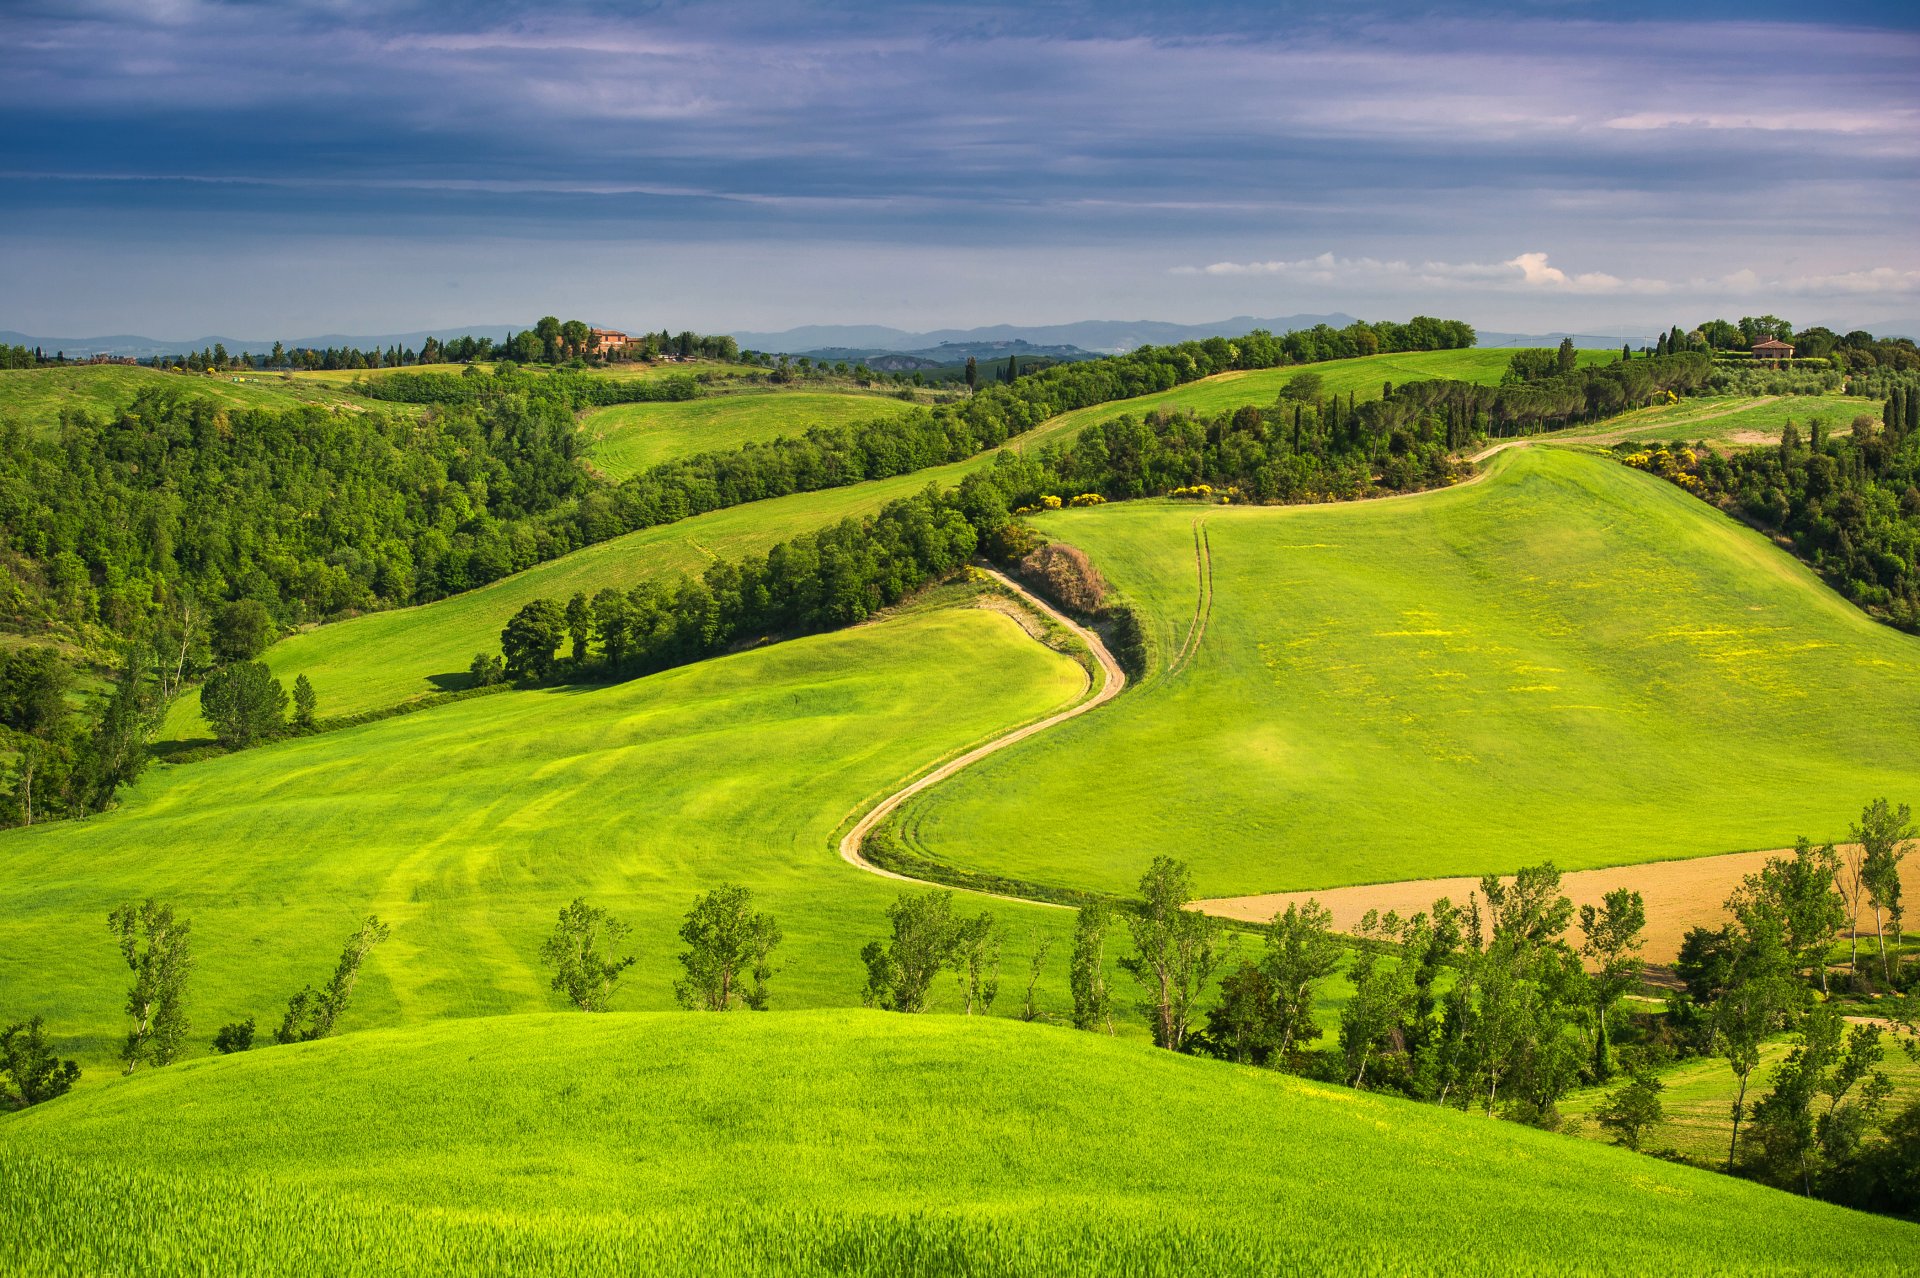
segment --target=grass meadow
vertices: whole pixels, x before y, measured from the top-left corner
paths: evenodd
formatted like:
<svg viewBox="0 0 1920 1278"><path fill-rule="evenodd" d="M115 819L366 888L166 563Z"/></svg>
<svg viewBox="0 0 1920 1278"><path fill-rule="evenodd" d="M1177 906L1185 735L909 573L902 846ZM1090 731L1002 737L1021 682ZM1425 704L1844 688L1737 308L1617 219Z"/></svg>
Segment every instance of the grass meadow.
<svg viewBox="0 0 1920 1278"><path fill-rule="evenodd" d="M1093 423L1156 411L1180 411L1209 415L1244 406L1268 407L1293 377L1308 372L1321 376L1323 397L1352 394L1362 401L1379 398L1385 384L1435 379L1458 380L1490 385L1500 382L1514 352L1509 349L1465 349L1378 355L1261 370L1230 371L1165 391L1061 414L1022 438L1019 447L1063 439ZM1577 353L1581 365L1608 363L1618 359L1618 351L1584 350Z"/></svg>
<svg viewBox="0 0 1920 1278"><path fill-rule="evenodd" d="M730 1016L571 1014L456 1020L195 1062L108 1083L0 1122L0 1263L36 1273L263 1271L306 1273L774 1273L886 1275L1216 1274L1412 1274L1879 1273L1920 1247L1920 1227L1802 1200L1714 1174L1493 1120L1158 1051L1137 1043L1001 1019L832 1011Z"/></svg>
<svg viewBox="0 0 1920 1278"><path fill-rule="evenodd" d="M192 764L152 768L113 813L0 834L0 1007L10 1019L43 1013L62 1046L100 1078L124 1029L125 970L105 929L109 909L149 894L173 902L195 927L194 1050L202 1054L218 1026L250 1014L270 1033L292 992L328 976L343 940L364 915L376 912L394 931L365 969L348 1029L561 1007L537 954L559 908L580 894L632 921L638 962L615 1006L628 1010L672 1007L679 923L696 893L729 880L751 886L786 929L774 985L776 1007L856 1004L866 976L857 951L885 930L883 911L900 886L842 864L830 839L855 811L941 758L1076 699L1086 688L1081 667L1031 639L1004 613L967 608L931 611L721 658L612 686L504 694ZM1006 903L1010 1004L1030 922L1064 934L1068 912ZM1042 995L1056 1008L1067 1003L1063 937ZM943 978L936 996L950 1006L953 986Z"/></svg>
<svg viewBox="0 0 1920 1278"><path fill-rule="evenodd" d="M417 405L377 404L331 384L284 378L280 373L176 373L136 366L99 365L0 370L0 420L14 420L34 431L52 431L66 409L80 409L96 417L110 417L129 406L140 391L153 388L171 388L213 399L230 407L284 409L308 405L413 415L422 410Z"/></svg>
<svg viewBox="0 0 1920 1278"><path fill-rule="evenodd" d="M1810 421L1820 417L1832 434L1850 433L1853 420L1864 413L1878 421L1883 407L1878 400L1836 395L1768 397L1739 395L1682 399L1674 404L1653 406L1557 434L1553 438L1605 442L1643 439L1710 443L1735 448L1778 442L1787 421L1796 423L1805 439L1810 433Z"/></svg>
<svg viewBox="0 0 1920 1278"><path fill-rule="evenodd" d="M704 451L729 450L783 436L799 436L815 425L836 426L898 416L914 406L891 396L855 391L791 391L768 389L713 395L690 401L615 405L589 412L580 423L588 462L602 476L616 483L655 465Z"/></svg>
<svg viewBox="0 0 1920 1278"><path fill-rule="evenodd" d="M1145 613L1159 671L1112 705L1002 753L907 805L902 829L923 851L958 865L1056 884L1124 890L1155 852L1189 859L1204 897L1511 870L1546 859L1576 869L1787 845L1797 836L1837 838L1872 796L1920 803L1920 641L1874 623L1768 541L1672 486L1598 456L1535 446L1497 455L1487 480L1445 491L1354 505L1275 508L1199 507L1160 500L1054 513L1035 521L1053 538L1080 546ZM1196 613L1196 523L1211 545L1211 619L1190 662L1166 673Z"/></svg>

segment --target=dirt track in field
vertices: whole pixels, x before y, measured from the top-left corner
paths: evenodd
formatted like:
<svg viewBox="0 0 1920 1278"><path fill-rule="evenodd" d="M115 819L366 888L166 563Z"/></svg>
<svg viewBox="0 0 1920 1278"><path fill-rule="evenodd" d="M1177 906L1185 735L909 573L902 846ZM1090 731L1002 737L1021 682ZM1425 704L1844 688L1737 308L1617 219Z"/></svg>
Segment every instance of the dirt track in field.
<svg viewBox="0 0 1920 1278"><path fill-rule="evenodd" d="M1684 934L1695 926L1715 926L1724 921L1724 902L1745 876L1758 871L1769 857L1790 855L1790 851L1765 850L1565 873L1561 889L1576 905L1598 904L1608 891L1626 887L1642 893L1647 913L1646 945L1641 955L1651 964L1669 964L1677 955ZM1478 878L1454 877L1336 888L1315 892L1291 892L1196 901L1196 908L1227 918L1265 922L1290 905L1315 899L1332 911L1337 930L1351 933L1367 910L1396 911L1403 917L1428 908L1443 895L1459 906L1478 889ZM1920 890L1920 854L1903 862L1902 886L1909 897ZM1870 935L1873 920L1863 901L1861 927Z"/></svg>

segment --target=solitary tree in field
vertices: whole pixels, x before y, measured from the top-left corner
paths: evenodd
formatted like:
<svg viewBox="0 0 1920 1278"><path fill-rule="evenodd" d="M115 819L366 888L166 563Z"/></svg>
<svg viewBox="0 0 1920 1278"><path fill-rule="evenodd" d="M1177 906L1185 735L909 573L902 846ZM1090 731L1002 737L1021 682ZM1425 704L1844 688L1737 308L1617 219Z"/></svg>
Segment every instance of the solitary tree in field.
<svg viewBox="0 0 1920 1278"><path fill-rule="evenodd" d="M632 956L615 957L614 953L631 928L601 908L588 905L583 898L578 898L560 911L556 927L542 947L542 961L554 970L551 988L565 994L579 1010L590 1012L605 1011L622 973L637 960Z"/></svg>
<svg viewBox="0 0 1920 1278"><path fill-rule="evenodd" d="M1630 988L1644 965L1638 954L1643 944L1646 915L1641 893L1623 888L1607 893L1599 907L1587 903L1578 909L1583 938L1579 953L1589 963L1595 1025L1594 1074L1602 1081L1612 1076L1610 1022L1617 1002Z"/></svg>
<svg viewBox="0 0 1920 1278"><path fill-rule="evenodd" d="M360 969L368 953L389 936L390 929L375 916L370 915L347 941L332 977L325 988L318 990L309 985L292 997L276 1037L278 1043L313 1041L330 1036L351 1001Z"/></svg>
<svg viewBox="0 0 1920 1278"><path fill-rule="evenodd" d="M1105 942L1113 917L1113 911L1105 902L1097 900L1080 909L1077 916L1070 962L1070 984L1073 1001L1073 1022L1076 1028L1084 1030L1104 1029L1109 1034L1113 1033L1111 1009L1112 999L1105 971Z"/></svg>
<svg viewBox="0 0 1920 1278"><path fill-rule="evenodd" d="M863 994L864 1005L911 1013L924 1011L929 988L940 971L952 961L955 948L955 922L952 915L952 892L933 888L923 893L902 893L886 911L893 934L887 942L871 941L860 955L868 970L868 983Z"/></svg>
<svg viewBox="0 0 1920 1278"><path fill-rule="evenodd" d="M1133 975L1144 991L1155 1045L1177 1051L1185 1048L1196 1002L1208 982L1219 959L1220 920L1186 907L1193 897L1190 871L1185 864L1163 856L1156 858L1140 881L1142 909L1126 918L1136 953L1120 961L1123 968Z"/></svg>
<svg viewBox="0 0 1920 1278"><path fill-rule="evenodd" d="M687 975L674 986L679 1001L688 1009L725 1012L740 1004L755 1010L766 1010L768 1003L767 982L773 971L767 959L783 937L772 915L751 911L752 893L742 886L724 885L697 898L678 934L690 948L678 957Z"/></svg>
<svg viewBox="0 0 1920 1278"><path fill-rule="evenodd" d="M129 1075L142 1060L162 1067L173 1062L189 1028L186 1007L187 980L194 966L189 940L190 922L176 917L172 906L150 898L138 905L128 903L110 912L108 921L126 963L134 975L125 1008L134 1020L120 1054Z"/></svg>
<svg viewBox="0 0 1920 1278"><path fill-rule="evenodd" d="M67 1093L81 1072L75 1061L60 1059L45 1035L42 1018L37 1016L26 1022L15 1024L0 1032L0 1109L21 1109Z"/></svg>

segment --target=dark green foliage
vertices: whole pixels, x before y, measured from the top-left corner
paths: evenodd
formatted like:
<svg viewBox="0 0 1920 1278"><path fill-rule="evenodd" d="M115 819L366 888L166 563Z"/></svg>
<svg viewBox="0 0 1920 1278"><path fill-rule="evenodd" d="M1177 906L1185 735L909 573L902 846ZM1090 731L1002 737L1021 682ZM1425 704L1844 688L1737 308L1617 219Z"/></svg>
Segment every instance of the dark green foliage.
<svg viewBox="0 0 1920 1278"><path fill-rule="evenodd" d="M238 750L284 734L288 696L284 687L264 663L248 661L222 667L209 675L200 692L201 712L222 745Z"/></svg>
<svg viewBox="0 0 1920 1278"><path fill-rule="evenodd" d="M0 651L0 723L9 728L43 738L53 735L63 725L68 712L66 696L72 682L71 669L55 650L44 647L24 647Z"/></svg>
<svg viewBox="0 0 1920 1278"><path fill-rule="evenodd" d="M613 952L630 931L630 926L601 908L588 905L581 897L561 909L555 928L541 948L542 961L554 970L551 988L566 995L577 1009L589 1012L605 1011L624 971L636 962L635 956L616 957Z"/></svg>
<svg viewBox="0 0 1920 1278"><path fill-rule="evenodd" d="M251 1016L242 1021L226 1024L217 1032L213 1044L214 1048L222 1054L232 1054L249 1050L253 1047L256 1030L255 1021Z"/></svg>
<svg viewBox="0 0 1920 1278"><path fill-rule="evenodd" d="M498 656L482 652L476 653L469 669L469 688L487 688L504 682L506 676L503 658Z"/></svg>
<svg viewBox="0 0 1920 1278"><path fill-rule="evenodd" d="M1621 887L1607 893L1599 907L1589 904L1580 906L1579 917L1583 938L1579 952L1588 969L1593 997L1594 1035L1595 1042L1592 1071L1597 1080L1606 1080L1612 1076L1611 1041L1612 1023L1619 1000L1633 987L1644 965L1636 953L1642 946L1646 915L1641 893Z"/></svg>
<svg viewBox="0 0 1920 1278"><path fill-rule="evenodd" d="M767 982L773 971L768 958L783 936L772 915L751 911L752 891L736 885L725 885L696 899L680 930L680 938L690 948L678 958L687 975L674 986L677 998L688 1009L723 1012L739 1004L760 1012L769 1008Z"/></svg>
<svg viewBox="0 0 1920 1278"><path fill-rule="evenodd" d="M958 937L950 890L932 889L921 893L904 892L886 909L891 931L890 940L869 942L860 954L869 976L862 995L864 1005L906 1013L923 1012L935 976L955 960Z"/></svg>
<svg viewBox="0 0 1920 1278"><path fill-rule="evenodd" d="M523 606L503 629L501 638L505 678L541 682L550 677L557 666L557 650L566 633L566 614L561 606L549 600L534 600Z"/></svg>
<svg viewBox="0 0 1920 1278"><path fill-rule="evenodd" d="M1292 905L1263 929L1267 948L1258 963L1243 960L1221 980L1221 1002L1209 1015L1206 1040L1213 1053L1238 1062L1294 1068L1309 1044L1323 1035L1313 1016L1316 991L1340 966L1344 947L1333 937L1331 912L1312 900L1303 907Z"/></svg>
<svg viewBox="0 0 1920 1278"><path fill-rule="evenodd" d="M223 604L214 614L210 642L215 658L225 663L250 661L264 651L271 638L272 621L265 606L258 599L244 598Z"/></svg>
<svg viewBox="0 0 1920 1278"><path fill-rule="evenodd" d="M110 912L108 922L122 956L134 976L125 1008L133 1021L121 1053L128 1075L143 1061L160 1067L172 1063L184 1043L190 1025L186 1013L186 984L194 966L189 939L191 928L189 920L176 918L172 906L150 898L136 906L130 902Z"/></svg>
<svg viewBox="0 0 1920 1278"><path fill-rule="evenodd" d="M308 676L304 672L296 677L292 696L293 710L290 726L295 733L308 734L316 730L317 695Z"/></svg>
<svg viewBox="0 0 1920 1278"><path fill-rule="evenodd" d="M1665 1119L1661 1097L1666 1085L1650 1070L1631 1071L1627 1082L1608 1095L1606 1105L1595 1113L1596 1121L1611 1133L1616 1143L1636 1151L1640 1150L1646 1134Z"/></svg>
<svg viewBox="0 0 1920 1278"><path fill-rule="evenodd" d="M25 1022L17 1023L0 1032L0 1109L22 1109L64 1094L71 1089L80 1072L76 1061L60 1059L45 1035L42 1017L36 1016Z"/></svg>
<svg viewBox="0 0 1920 1278"><path fill-rule="evenodd" d="M374 947L388 938L390 929L375 916L369 916L347 941L332 977L324 988L317 990L309 985L292 997L282 1023L276 1033L276 1041L281 1044L312 1041L330 1036L349 1006L363 961ZM248 1040L251 1041L251 1022L248 1022Z"/></svg>

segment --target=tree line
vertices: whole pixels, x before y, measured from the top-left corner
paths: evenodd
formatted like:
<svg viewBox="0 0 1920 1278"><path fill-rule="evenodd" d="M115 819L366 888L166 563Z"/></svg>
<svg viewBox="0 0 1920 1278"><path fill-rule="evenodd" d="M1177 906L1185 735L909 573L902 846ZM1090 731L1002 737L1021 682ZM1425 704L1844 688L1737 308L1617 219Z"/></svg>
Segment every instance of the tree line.
<svg viewBox="0 0 1920 1278"><path fill-rule="evenodd" d="M1616 450L1627 464L1655 473L1760 526L1789 537L1797 554L1826 576L1855 604L1901 629L1920 633L1920 387L1895 385L1882 405L1878 421L1865 413L1853 419L1850 435L1835 435L1821 416L1808 420L1806 432L1789 419L1777 447L1742 450L1728 454L1665 443L1619 445Z"/></svg>
<svg viewBox="0 0 1920 1278"><path fill-rule="evenodd" d="M434 364L506 361L522 364L593 364L635 361L655 362L664 358L732 361L740 355L736 341L728 335L700 335L684 330L676 336L665 329L639 334L619 347L602 347L586 322L546 316L519 333L510 331L504 340L468 335L443 341L429 335L417 350L397 344L362 349L351 347L289 347L277 340L266 354L232 353L220 342L198 351L154 356L149 366L190 371L289 370L337 371L372 370ZM0 367L29 367L33 364L3 362L21 348L0 348Z"/></svg>

